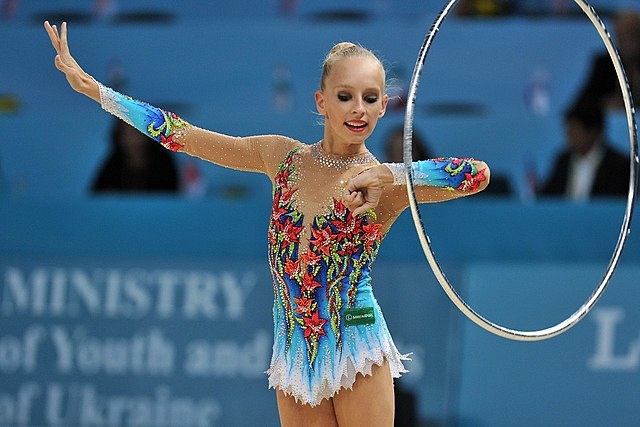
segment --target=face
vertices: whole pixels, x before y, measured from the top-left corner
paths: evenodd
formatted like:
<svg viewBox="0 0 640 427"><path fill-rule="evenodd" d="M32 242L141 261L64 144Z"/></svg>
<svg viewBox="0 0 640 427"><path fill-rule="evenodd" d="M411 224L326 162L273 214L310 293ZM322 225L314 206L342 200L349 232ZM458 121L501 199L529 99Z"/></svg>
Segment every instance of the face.
<svg viewBox="0 0 640 427"><path fill-rule="evenodd" d="M362 145L366 139L373 131L379 118L384 115L388 99L384 92L384 73L379 63L373 59L362 57L347 57L336 62L325 80L325 88L315 93L316 104L319 114L325 117L325 140L333 144Z"/></svg>

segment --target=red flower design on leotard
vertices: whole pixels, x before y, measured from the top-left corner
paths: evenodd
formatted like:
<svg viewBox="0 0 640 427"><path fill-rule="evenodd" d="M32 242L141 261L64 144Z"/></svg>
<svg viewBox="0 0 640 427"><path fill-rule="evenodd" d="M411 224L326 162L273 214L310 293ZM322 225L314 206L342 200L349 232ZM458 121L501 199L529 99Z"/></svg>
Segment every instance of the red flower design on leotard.
<svg viewBox="0 0 640 427"><path fill-rule="evenodd" d="M302 276L301 291L303 293L308 292L313 293L317 287L318 288L323 287L320 283L316 281L314 276L312 275L307 271L303 277Z"/></svg>
<svg viewBox="0 0 640 427"><path fill-rule="evenodd" d="M486 177L484 175L485 169L481 169L475 174L465 173L465 178L462 182L458 188L458 190L465 191L473 191L477 190L481 182L486 180Z"/></svg>
<svg viewBox="0 0 640 427"><path fill-rule="evenodd" d="M172 134L171 134L167 137L163 134L160 135L161 139L161 144L168 149L175 152L179 151L183 146L183 145L178 143L173 140L174 135Z"/></svg>
<svg viewBox="0 0 640 427"><path fill-rule="evenodd" d="M284 269L285 273L293 277L294 276L299 276L301 272L301 261L299 260L295 260L287 259L285 262Z"/></svg>
<svg viewBox="0 0 640 427"><path fill-rule="evenodd" d="M342 311L355 303L364 267L370 264L375 257L382 237L381 224L376 224L373 211L354 217L340 200L333 199L328 213L316 216L305 225L303 215L296 207L298 190L295 186L297 179L296 164L293 160L297 151L293 150L281 164L274 178L273 202L269 230L270 261L274 282L275 303L274 314L281 321L287 337L285 351L287 351L295 333L301 333L307 347L306 362L313 368L322 341L330 330L335 336L336 348L341 348L344 325L341 316ZM302 233L307 233L308 247L301 247Z"/></svg>
<svg viewBox="0 0 640 427"><path fill-rule="evenodd" d="M324 254L324 255L329 256L332 245L332 240L334 236L327 228L320 230L313 228L311 230L312 236L309 240L310 243L318 248L318 250Z"/></svg>
<svg viewBox="0 0 640 427"><path fill-rule="evenodd" d="M303 297L297 298L294 297L294 300L297 305L296 312L299 314L306 316L311 316L312 314L313 307L315 304L315 299L302 296Z"/></svg>
<svg viewBox="0 0 640 427"><path fill-rule="evenodd" d="M305 325L304 328L304 337L307 338L314 336L325 335L323 327L327 320L325 319L319 318L318 311L316 310L311 317L305 317L304 320Z"/></svg>

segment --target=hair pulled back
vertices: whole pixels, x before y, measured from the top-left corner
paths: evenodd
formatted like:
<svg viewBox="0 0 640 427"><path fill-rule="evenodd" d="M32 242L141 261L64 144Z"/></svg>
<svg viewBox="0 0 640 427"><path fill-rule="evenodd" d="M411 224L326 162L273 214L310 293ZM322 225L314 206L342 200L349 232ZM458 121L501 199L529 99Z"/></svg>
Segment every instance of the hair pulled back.
<svg viewBox="0 0 640 427"><path fill-rule="evenodd" d="M379 57L370 50L352 42L341 42L334 45L325 58L323 63L322 74L320 82L320 89L324 90L325 86L325 82L333 67L338 61L344 58L356 57L367 58L371 59L378 63L383 73L383 77L385 74L385 69Z"/></svg>

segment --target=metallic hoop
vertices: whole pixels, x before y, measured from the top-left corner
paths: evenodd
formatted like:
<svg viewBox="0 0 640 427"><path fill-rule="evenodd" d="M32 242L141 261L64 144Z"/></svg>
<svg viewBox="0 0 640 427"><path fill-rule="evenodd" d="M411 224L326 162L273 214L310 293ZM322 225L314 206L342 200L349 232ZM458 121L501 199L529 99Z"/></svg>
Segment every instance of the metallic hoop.
<svg viewBox="0 0 640 427"><path fill-rule="evenodd" d="M585 0L574 0L594 25L606 47L615 68L623 97L627 118L630 142L630 171L629 188L625 213L619 237L609 264L599 284L584 304L570 316L556 325L541 330L527 331L514 330L494 323L475 312L460 296L449 282L437 261L428 236L425 230L417 204L411 167L412 157L412 142L414 110L420 77L429 49L443 21L459 0L450 0L436 18L421 47L411 80L404 122L404 135L403 146L405 175L408 183L407 189L411 210L418 236L428 261L439 283L456 306L471 320L491 333L510 339L524 341L538 341L558 335L576 325L593 307L602 295L610 280L618 263L629 233L635 198L638 173L638 149L635 113L629 84L618 53L603 23L594 10Z"/></svg>

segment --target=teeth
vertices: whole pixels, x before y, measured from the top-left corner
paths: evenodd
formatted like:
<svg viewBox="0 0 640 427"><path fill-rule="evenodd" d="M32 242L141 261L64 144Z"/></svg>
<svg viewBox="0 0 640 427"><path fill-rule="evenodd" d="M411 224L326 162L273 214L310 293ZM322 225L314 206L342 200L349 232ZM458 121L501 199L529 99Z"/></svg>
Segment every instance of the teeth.
<svg viewBox="0 0 640 427"><path fill-rule="evenodd" d="M366 123L357 123L351 122L347 122L346 121L347 125L354 127L362 127L366 126Z"/></svg>

